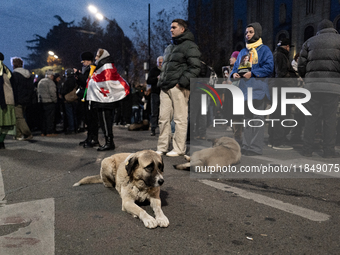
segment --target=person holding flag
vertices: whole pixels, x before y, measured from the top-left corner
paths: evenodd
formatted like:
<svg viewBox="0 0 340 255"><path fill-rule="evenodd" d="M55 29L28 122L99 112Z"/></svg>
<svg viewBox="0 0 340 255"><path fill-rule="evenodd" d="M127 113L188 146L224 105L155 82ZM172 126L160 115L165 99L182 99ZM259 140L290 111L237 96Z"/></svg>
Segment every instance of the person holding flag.
<svg viewBox="0 0 340 255"><path fill-rule="evenodd" d="M104 49L99 48L96 55L95 60L96 68L93 74L88 80L86 96L86 100L91 101L93 107L97 109L100 126L105 136L105 144L97 149L98 151L115 150L115 145L113 139L113 132L112 128L113 124L113 112L116 102L126 97L130 92L129 84L119 75L108 51Z"/></svg>

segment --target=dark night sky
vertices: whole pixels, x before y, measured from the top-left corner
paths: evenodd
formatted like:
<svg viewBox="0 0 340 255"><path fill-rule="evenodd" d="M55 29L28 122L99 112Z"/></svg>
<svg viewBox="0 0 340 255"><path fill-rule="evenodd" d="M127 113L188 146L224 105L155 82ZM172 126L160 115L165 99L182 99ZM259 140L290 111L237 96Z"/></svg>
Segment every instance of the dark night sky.
<svg viewBox="0 0 340 255"><path fill-rule="evenodd" d="M102 14L110 19L116 19L118 23L122 28L127 36L131 37L133 34L129 26L136 20L144 20L147 25L148 11L148 2L151 6L151 23L159 10L165 9L170 11L173 7L180 8L179 11L183 10L183 0L173 0L169 1L159 0L151 0L147 1L139 0L111 1L113 0L78 1L62 0L54 1L32 0L25 1L21 0L10 0L3 4L0 13L0 23L2 28L0 50L5 56L4 62L10 69L10 58L15 56L22 57L26 57L29 52L26 48L27 44L26 41L34 39L35 34L45 37L50 29L55 25L59 25L59 21L53 15L58 15L66 22L70 22L74 20L76 25L81 21L82 17L94 15L88 11L88 5L95 5ZM107 21L103 20L101 23L103 27L106 27ZM184 18L182 17L173 17L176 18Z"/></svg>

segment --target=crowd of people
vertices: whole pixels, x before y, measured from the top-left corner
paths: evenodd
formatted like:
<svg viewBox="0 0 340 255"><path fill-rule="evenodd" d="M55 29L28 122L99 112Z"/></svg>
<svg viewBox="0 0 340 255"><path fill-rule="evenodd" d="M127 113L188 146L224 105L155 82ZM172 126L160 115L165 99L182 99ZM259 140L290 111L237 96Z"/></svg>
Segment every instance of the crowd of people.
<svg viewBox="0 0 340 255"><path fill-rule="evenodd" d="M223 108L214 113L214 109L209 107L208 116L201 115L199 106L202 90L194 88L190 91L190 78L210 78L213 84L216 80L212 79L213 69L201 60L201 53L185 21L181 19L174 19L171 24L171 43L165 50L164 55L157 58L157 65L150 71L145 85L130 86L118 73L110 53L104 49L98 49L95 56L90 52L82 52L81 57L82 69L68 68L62 76L48 70L43 78L33 80L29 71L23 68L22 58L16 57L11 59L13 72L3 64L4 56L0 52L0 149L5 148L4 141L7 134L13 135L15 139L25 141L33 138L31 130L41 130L41 136L52 137L57 136L57 126L62 124L62 132L69 134L87 131L87 138L78 145L88 148L98 147L98 151L115 150L113 126L119 124L126 127L133 123L151 123L151 136L156 136L156 127L160 127L156 153L172 157L185 155L189 132L196 139L206 139L206 130L215 114L221 114L224 118L239 123L226 128L231 131L241 147L242 154L246 156L262 155L263 151L265 130L263 123L265 116L254 113L248 106L248 88L252 88L251 105L257 110L265 110L271 102L273 86L279 89L278 106L269 118L279 120L268 127L268 146L278 150L292 150L291 142L303 142L303 156L311 157L315 146L314 139L316 131L321 132L323 154L325 158L339 157L335 150L335 143L340 141L340 126L337 122L337 113L340 91L340 84L337 80L340 76L340 36L330 20L324 20L319 23L317 35L309 39L303 44L301 52L296 54L293 60L289 60L289 52L293 46L287 37L279 41L274 53L262 41L262 26L256 22L248 24L245 31L246 47L240 51L234 51L230 57L228 66L223 69L224 83L234 87L234 80L238 80L237 85L244 95L244 116L233 115L233 97L228 89L222 94ZM299 109L294 108L289 104L285 110L286 115L282 115L280 91L283 87L303 87L311 92L311 99L304 105L311 114L304 116ZM279 124L288 116L298 120L298 125L292 129ZM99 145L98 134L99 126L104 134L105 144ZM284 78L282 82L267 83L263 78ZM286 137L290 133L290 142ZM245 125L238 124L244 120ZM189 123L189 113L192 117Z"/></svg>

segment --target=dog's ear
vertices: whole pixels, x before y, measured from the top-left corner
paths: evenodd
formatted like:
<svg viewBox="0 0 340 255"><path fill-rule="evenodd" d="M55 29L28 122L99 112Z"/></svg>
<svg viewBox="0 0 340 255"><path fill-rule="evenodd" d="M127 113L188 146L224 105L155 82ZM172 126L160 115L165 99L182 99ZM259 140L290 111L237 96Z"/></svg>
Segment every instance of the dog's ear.
<svg viewBox="0 0 340 255"><path fill-rule="evenodd" d="M219 140L219 138L215 138L217 139L213 139L212 142L212 147L216 147Z"/></svg>
<svg viewBox="0 0 340 255"><path fill-rule="evenodd" d="M158 163L158 167L161 172L163 172L164 168L164 166L163 159L162 161Z"/></svg>
<svg viewBox="0 0 340 255"><path fill-rule="evenodd" d="M128 176L131 176L136 168L138 164L138 159L137 157L133 157L131 158L126 162L126 166L125 167L127 171Z"/></svg>

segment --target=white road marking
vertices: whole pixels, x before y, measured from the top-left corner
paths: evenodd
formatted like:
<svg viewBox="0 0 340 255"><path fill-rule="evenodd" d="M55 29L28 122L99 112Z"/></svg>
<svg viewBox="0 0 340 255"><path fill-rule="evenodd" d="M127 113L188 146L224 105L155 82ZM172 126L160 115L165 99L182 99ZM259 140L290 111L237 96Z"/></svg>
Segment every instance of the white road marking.
<svg viewBox="0 0 340 255"><path fill-rule="evenodd" d="M225 191L232 192L236 194L241 197L252 200L256 202L290 213L297 215L310 220L319 222L326 221L330 219L330 215L325 214L317 212L313 210L307 209L278 200L274 199L258 194L253 193L234 187L225 184L212 181L208 180L200 180L200 182L212 187Z"/></svg>
<svg viewBox="0 0 340 255"><path fill-rule="evenodd" d="M55 230L54 226L55 222L55 207L53 198L8 205L4 199L5 195L4 186L0 167L0 226L9 225L18 225L19 229L16 231L0 237L0 255L15 255L19 254L34 255L40 254L53 255L55 252L55 240L54 236Z"/></svg>
<svg viewBox="0 0 340 255"><path fill-rule="evenodd" d="M5 194L3 181L2 174L2 170L0 165L0 204L3 203L7 202L5 200L4 202Z"/></svg>
<svg viewBox="0 0 340 255"><path fill-rule="evenodd" d="M0 246L1 254L12 255L20 254L35 255L40 254L53 255L55 248L54 233L55 211L54 198L46 199L8 205L3 206L5 207L0 207L0 225L6 225L23 224L27 225L10 234L0 237Z"/></svg>

